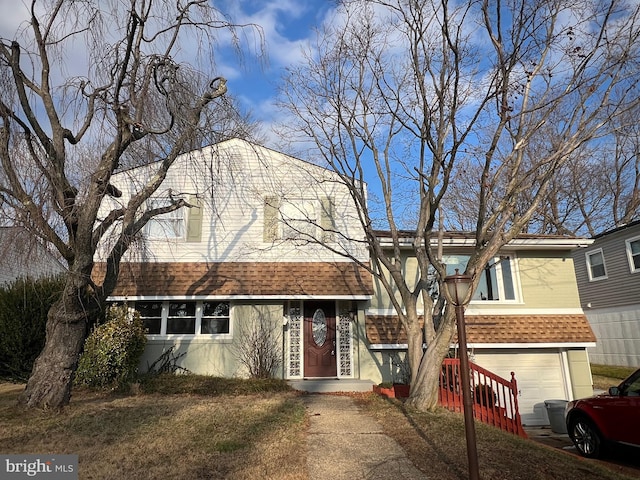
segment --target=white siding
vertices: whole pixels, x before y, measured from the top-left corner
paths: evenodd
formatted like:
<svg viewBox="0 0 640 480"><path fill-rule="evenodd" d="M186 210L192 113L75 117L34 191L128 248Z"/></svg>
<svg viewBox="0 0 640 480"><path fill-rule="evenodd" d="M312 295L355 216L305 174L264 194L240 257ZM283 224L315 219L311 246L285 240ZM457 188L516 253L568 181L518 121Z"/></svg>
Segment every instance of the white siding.
<svg viewBox="0 0 640 480"><path fill-rule="evenodd" d="M348 236L362 239L361 228L348 191L335 174L325 169L280 153L239 140L232 140L183 155L178 159L155 196L159 197L169 194L187 196L197 194L203 201L202 241L198 243L179 241L147 241L145 249L131 249L129 260L135 261L203 261L207 262L238 261L346 261L345 258L318 245L278 241L271 243L264 242L264 199L270 196L292 199L313 199L319 202L331 197L335 205L336 229ZM116 203L123 203L129 200L128 188L138 189L153 172L152 167L143 167L119 174L113 183L126 193ZM353 242L339 239L334 245L338 250L357 254L363 259L367 259L367 251Z"/></svg>

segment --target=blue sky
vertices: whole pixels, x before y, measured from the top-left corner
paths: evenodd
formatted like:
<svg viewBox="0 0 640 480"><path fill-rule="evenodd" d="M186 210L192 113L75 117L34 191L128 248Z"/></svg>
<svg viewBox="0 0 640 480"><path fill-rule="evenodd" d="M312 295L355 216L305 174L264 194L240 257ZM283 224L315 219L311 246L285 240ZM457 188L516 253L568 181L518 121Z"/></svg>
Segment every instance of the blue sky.
<svg viewBox="0 0 640 480"><path fill-rule="evenodd" d="M303 48L316 36L316 31L331 14L335 6L335 2L328 0L242 0L231 2L221 3L220 8L228 13L235 22L242 24L253 23L260 26L264 35L266 56L261 63L255 55L258 41L249 29L243 37L245 52L241 59L227 47L219 51L218 64L221 74L227 78L229 92L239 99L243 108L251 111L254 119L263 123L267 146L276 147L277 139L270 130L270 126L281 118L274 103L278 83L286 67L295 64L300 60Z"/></svg>
<svg viewBox="0 0 640 480"><path fill-rule="evenodd" d="M251 112L254 120L262 122L266 146L277 147L277 139L271 132L270 125L277 121L280 115L274 105L274 99L277 89L276 85L286 67L295 63L300 59L303 46L307 44L309 38L315 38L315 28L320 26L335 7L335 2L330 0L228 0L223 2L212 0L215 6L230 17L233 22L239 24L255 24L259 26L264 36L265 57L261 58L257 55L260 42L254 30L249 28L239 30L243 55L239 56L231 49L223 32L219 32L220 42L215 51L218 74L227 77L229 92L241 102L242 108ZM0 37L12 39L17 29L28 16L28 10L31 0L0 0Z"/></svg>

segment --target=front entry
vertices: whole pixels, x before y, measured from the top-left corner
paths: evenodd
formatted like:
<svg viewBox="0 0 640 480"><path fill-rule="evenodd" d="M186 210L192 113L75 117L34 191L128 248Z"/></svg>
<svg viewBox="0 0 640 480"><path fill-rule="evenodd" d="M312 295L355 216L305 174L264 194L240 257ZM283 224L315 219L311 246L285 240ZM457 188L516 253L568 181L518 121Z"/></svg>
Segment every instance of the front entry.
<svg viewBox="0 0 640 480"><path fill-rule="evenodd" d="M337 377L336 357L335 302L325 301L309 301L304 303L304 377Z"/></svg>

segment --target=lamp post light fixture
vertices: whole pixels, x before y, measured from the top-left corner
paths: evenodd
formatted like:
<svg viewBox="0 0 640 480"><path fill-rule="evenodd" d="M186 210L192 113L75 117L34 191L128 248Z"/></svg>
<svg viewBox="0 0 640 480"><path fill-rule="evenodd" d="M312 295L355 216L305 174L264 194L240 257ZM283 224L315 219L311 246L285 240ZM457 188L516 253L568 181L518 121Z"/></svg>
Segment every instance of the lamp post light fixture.
<svg viewBox="0 0 640 480"><path fill-rule="evenodd" d="M476 435L473 414L473 407L471 393L470 371L468 359L465 322L464 313L464 302L467 296L472 279L469 275L460 274L457 268L454 275L450 275L444 278L447 289L455 307L458 341L460 360L460 379L463 398L463 407L469 474L469 480L479 480L479 469L477 452Z"/></svg>

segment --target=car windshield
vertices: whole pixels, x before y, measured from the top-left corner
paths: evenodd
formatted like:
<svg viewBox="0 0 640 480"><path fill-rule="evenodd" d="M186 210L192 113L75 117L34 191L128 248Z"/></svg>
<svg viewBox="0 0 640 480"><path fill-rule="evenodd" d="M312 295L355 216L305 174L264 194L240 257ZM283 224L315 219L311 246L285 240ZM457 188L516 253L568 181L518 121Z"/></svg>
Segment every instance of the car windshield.
<svg viewBox="0 0 640 480"><path fill-rule="evenodd" d="M623 395L630 396L640 396L640 370L633 375L626 381L621 385L621 391Z"/></svg>

